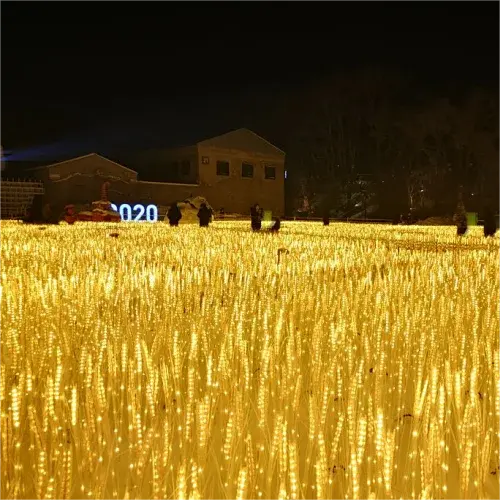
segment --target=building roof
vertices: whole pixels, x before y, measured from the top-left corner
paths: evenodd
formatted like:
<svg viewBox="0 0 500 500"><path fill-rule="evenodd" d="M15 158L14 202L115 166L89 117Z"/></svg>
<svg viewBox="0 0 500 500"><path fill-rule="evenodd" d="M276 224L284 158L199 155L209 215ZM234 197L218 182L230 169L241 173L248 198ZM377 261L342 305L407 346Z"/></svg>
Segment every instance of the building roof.
<svg viewBox="0 0 500 500"><path fill-rule="evenodd" d="M28 171L38 170L47 168L60 165L66 163L76 161L93 156L96 156L107 161L116 165L123 169L137 174L137 172L131 169L113 161L99 154L95 153L89 153L89 154L74 158L72 158L54 163L49 164L26 169Z"/></svg>
<svg viewBox="0 0 500 500"><path fill-rule="evenodd" d="M284 152L257 134L246 128L242 128L196 143L200 146L211 147L222 149L230 149L256 153L266 156L285 156Z"/></svg>

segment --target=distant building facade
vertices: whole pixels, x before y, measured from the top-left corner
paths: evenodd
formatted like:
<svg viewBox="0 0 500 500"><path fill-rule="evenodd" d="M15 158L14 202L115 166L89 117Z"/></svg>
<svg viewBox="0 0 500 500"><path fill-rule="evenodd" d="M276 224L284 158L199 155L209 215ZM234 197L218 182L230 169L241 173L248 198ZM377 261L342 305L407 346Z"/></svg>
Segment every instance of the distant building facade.
<svg viewBox="0 0 500 500"><path fill-rule="evenodd" d="M133 163L154 173L162 181L150 181L140 180L136 171L94 153L72 159L30 169L29 174L43 184L45 191L45 202L50 203L56 211L68 204L85 205L100 198L100 187L106 181L110 182L109 191L110 201L116 204L154 204L163 208L175 201L180 201L193 196L204 196L215 210L223 209L227 213L248 214L251 205L256 203L278 215L284 215L284 171L285 153L248 129L240 129L186 147L168 150L151 150L136 154Z"/></svg>
<svg viewBox="0 0 500 500"><path fill-rule="evenodd" d="M285 153L248 129L239 129L186 147L167 150L153 150L140 153L137 157L137 164L143 166L150 171L160 172L164 181L185 183L197 185L196 193L207 198L214 209L218 210L222 208L227 212L247 214L251 205L256 203L278 215L284 215Z"/></svg>

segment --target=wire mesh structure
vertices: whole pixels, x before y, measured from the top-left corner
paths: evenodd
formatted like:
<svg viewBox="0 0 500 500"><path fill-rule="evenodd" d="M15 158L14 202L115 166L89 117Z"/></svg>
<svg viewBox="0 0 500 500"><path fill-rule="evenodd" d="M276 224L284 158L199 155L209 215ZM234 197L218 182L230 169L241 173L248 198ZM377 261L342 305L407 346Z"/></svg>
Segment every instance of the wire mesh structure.
<svg viewBox="0 0 500 500"><path fill-rule="evenodd" d="M28 208L32 205L35 196L44 194L44 187L42 182L26 180L2 180L0 186L1 212L1 219L10 219L24 217Z"/></svg>

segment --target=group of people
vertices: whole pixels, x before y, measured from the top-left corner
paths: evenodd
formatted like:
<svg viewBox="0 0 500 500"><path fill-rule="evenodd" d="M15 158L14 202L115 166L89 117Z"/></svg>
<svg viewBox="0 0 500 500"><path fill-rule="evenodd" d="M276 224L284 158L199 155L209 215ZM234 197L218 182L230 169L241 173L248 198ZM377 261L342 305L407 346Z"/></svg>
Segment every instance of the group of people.
<svg viewBox="0 0 500 500"><path fill-rule="evenodd" d="M493 211L490 206L486 206L483 211L483 233L486 238L494 236L497 230L497 222ZM465 209L462 199L460 199L455 213L453 219L457 229L457 236L462 236L466 234L468 227L467 215Z"/></svg>
<svg viewBox="0 0 500 500"><path fill-rule="evenodd" d="M253 231L257 231L261 230L262 226L262 220L264 216L264 212L262 208L257 203L250 208L251 222L251 228ZM274 222L274 223L269 230L271 232L276 233L280 230L281 226L281 222L279 217L277 217Z"/></svg>
<svg viewBox="0 0 500 500"><path fill-rule="evenodd" d="M51 207L48 203L44 207L41 202L41 197L37 197L32 206L28 211L24 219L24 223L51 223L53 218ZM497 223L493 210L489 206L483 211L484 225L484 237L494 236L497 230ZM256 232L262 230L262 221L264 217L264 211L257 202L250 208L251 222L251 229ZM457 227L457 234L462 235L466 233L467 229L467 220L465 211L463 204L459 203L458 210L454 217L454 221ZM203 201L197 213L200 227L208 227L212 219L213 211ZM183 214L175 201L170 207L167 213L167 216L170 226L178 226ZM75 222L77 218L74 209L74 205L67 205L64 210L64 214L59 218L71 224ZM278 217L274 219L274 224L269 228L269 232L276 233L281 229L281 219ZM329 214L326 210L322 219L325 226L330 224ZM221 209L220 214L224 214L224 209Z"/></svg>
<svg viewBox="0 0 500 500"><path fill-rule="evenodd" d="M259 231L262 227L262 222L264 215L263 209L257 203L250 208L251 220L251 229L254 231ZM208 227L213 215L212 209L208 207L206 203L202 203L198 211L197 215L200 227ZM177 227L182 217L182 213L175 201L170 207L167 213L167 218L171 227ZM279 231L281 227L281 222L279 217L277 217L269 231L275 233Z"/></svg>
<svg viewBox="0 0 500 500"><path fill-rule="evenodd" d="M204 201L200 206L197 215L199 222L200 227L208 227L211 220L213 214L211 210ZM176 202L174 202L170 207L167 213L167 217L169 221L170 226L177 227L179 223L182 218L182 214Z"/></svg>

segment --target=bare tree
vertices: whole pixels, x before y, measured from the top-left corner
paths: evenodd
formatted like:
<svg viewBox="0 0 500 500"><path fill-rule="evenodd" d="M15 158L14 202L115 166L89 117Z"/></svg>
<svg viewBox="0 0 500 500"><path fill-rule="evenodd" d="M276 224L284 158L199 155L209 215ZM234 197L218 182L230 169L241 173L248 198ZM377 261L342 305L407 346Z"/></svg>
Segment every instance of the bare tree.
<svg viewBox="0 0 500 500"><path fill-rule="evenodd" d="M498 198L498 99L483 92L478 92L458 103L414 93L404 80L384 71L369 69L327 79L301 91L280 103L283 125L287 138L285 146L288 168L294 180L287 183L297 199L307 199L309 210L318 210L326 204L338 209L340 213L353 209L362 191L357 180L360 173L369 173L376 182L372 184L380 199L397 200L406 198L406 206L414 211L428 209L452 213L455 203L454 194L459 183L468 187L464 192L464 201L468 204L467 191ZM403 209L398 200L390 210Z"/></svg>

